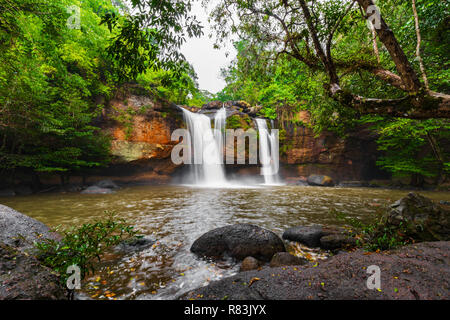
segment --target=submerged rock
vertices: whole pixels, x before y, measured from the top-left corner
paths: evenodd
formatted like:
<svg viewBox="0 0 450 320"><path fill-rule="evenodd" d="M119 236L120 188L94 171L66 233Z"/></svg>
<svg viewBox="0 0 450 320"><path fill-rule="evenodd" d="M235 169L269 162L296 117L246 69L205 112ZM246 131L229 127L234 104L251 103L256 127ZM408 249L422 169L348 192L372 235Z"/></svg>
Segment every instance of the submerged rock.
<svg viewBox="0 0 450 320"><path fill-rule="evenodd" d="M13 209L3 205L0 205L0 242L18 249L23 250L33 248L33 242L43 238L59 239L58 235L50 231L50 229L44 224Z"/></svg>
<svg viewBox="0 0 450 320"><path fill-rule="evenodd" d="M113 181L109 179L105 179L107 180L102 180L94 184L96 185L93 186L96 186L100 188L113 189L119 189L120 187Z"/></svg>
<svg viewBox="0 0 450 320"><path fill-rule="evenodd" d="M450 240L450 211L434 203L429 199L418 194L410 192L407 196L395 202L390 208L385 217L385 226L399 228L399 230L416 240L421 241L427 241Z"/></svg>
<svg viewBox="0 0 450 320"><path fill-rule="evenodd" d="M270 267L277 267L293 265L301 265L305 264L309 261L308 260L303 258L297 257L287 252L278 252L273 256L271 261L270 263Z"/></svg>
<svg viewBox="0 0 450 320"><path fill-rule="evenodd" d="M309 175L307 179L308 184L314 186L334 186L335 184L332 178L328 176L324 175Z"/></svg>
<svg viewBox="0 0 450 320"><path fill-rule="evenodd" d="M258 269L260 266L260 262L256 259L250 256L244 259L241 264L240 269L241 272Z"/></svg>
<svg viewBox="0 0 450 320"><path fill-rule="evenodd" d="M134 251L140 251L145 249L153 245L156 241L152 237L148 236L143 236L145 237L138 238L134 238L123 241L115 247L113 248L117 252L126 253Z"/></svg>
<svg viewBox="0 0 450 320"><path fill-rule="evenodd" d="M114 193L114 191L108 188L103 188L96 186L90 186L81 192L81 194L109 194Z"/></svg>
<svg viewBox="0 0 450 320"><path fill-rule="evenodd" d="M214 258L223 258L227 256L231 257L237 260L241 260L250 256L262 261L269 261L275 253L285 251L284 242L273 232L251 224L235 224L212 230L204 234L193 243L189 250L199 256Z"/></svg>
<svg viewBox="0 0 450 320"><path fill-rule="evenodd" d="M321 226L295 226L297 227L292 227L284 231L282 238L286 240L295 241L304 244L309 247L320 247L320 238L325 234Z"/></svg>

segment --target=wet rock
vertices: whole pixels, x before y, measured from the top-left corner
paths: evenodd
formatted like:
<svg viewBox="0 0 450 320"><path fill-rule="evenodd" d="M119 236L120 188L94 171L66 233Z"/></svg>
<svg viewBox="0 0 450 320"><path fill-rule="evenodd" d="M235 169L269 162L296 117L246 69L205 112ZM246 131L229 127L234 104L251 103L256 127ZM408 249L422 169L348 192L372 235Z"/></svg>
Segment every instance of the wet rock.
<svg viewBox="0 0 450 320"><path fill-rule="evenodd" d="M328 176L324 175L309 175L307 179L308 184L314 186L334 186L335 184L332 178Z"/></svg>
<svg viewBox="0 0 450 320"><path fill-rule="evenodd" d="M212 282L208 285L191 291L182 295L179 299L214 300L220 300L226 297L231 300L239 299L246 300L318 300L322 299L333 300L392 300L439 299L446 300L450 299L450 255L450 241L419 243L400 248L395 251L367 254L362 248L353 252L343 252L323 261L319 261L317 266L305 265L300 272L296 271L291 267L266 268L250 271ZM381 268L381 291L367 289L367 266L376 265ZM255 277L261 279L253 282L251 286L241 284L250 282Z"/></svg>
<svg viewBox="0 0 450 320"><path fill-rule="evenodd" d="M61 300L66 299L66 290L62 285L58 277L54 274L48 268L41 265L33 256L25 254L12 247L0 242L0 300Z"/></svg>
<svg viewBox="0 0 450 320"><path fill-rule="evenodd" d="M109 194L114 193L114 191L108 188L103 188L96 186L90 186L81 192L81 194Z"/></svg>
<svg viewBox="0 0 450 320"><path fill-rule="evenodd" d="M100 188L113 189L118 189L120 188L116 183L109 179L105 180L103 180L96 183L95 184L94 186L96 186Z"/></svg>
<svg viewBox="0 0 450 320"><path fill-rule="evenodd" d="M129 239L122 242L113 249L117 252L125 253L140 251L145 249L153 245L156 241L156 240L149 236L144 236L142 237Z"/></svg>
<svg viewBox="0 0 450 320"><path fill-rule="evenodd" d="M11 189L1 189L0 192L0 197L11 197L16 195L15 191Z"/></svg>
<svg viewBox="0 0 450 320"><path fill-rule="evenodd" d="M57 234L50 232L50 229L44 224L13 209L3 205L0 205L0 242L16 248L20 250L25 250L33 248L33 242L39 239L46 238L55 239L55 240L60 238Z"/></svg>
<svg viewBox="0 0 450 320"><path fill-rule="evenodd" d="M329 250L343 249L352 248L356 246L356 239L353 238L342 234L329 234L331 235L326 235L320 238L320 246L322 249Z"/></svg>
<svg viewBox="0 0 450 320"><path fill-rule="evenodd" d="M262 261L269 261L276 252L284 252L285 248L282 240L273 232L254 225L246 224L235 224L212 230L204 234L193 243L190 250L194 253L199 256L215 258L223 258L227 256L231 257L237 260L241 260L246 257L251 256Z"/></svg>
<svg viewBox="0 0 450 320"><path fill-rule="evenodd" d="M320 239L324 234L323 230L321 226L295 226L297 227L292 227L284 231L282 238L286 240L295 241L304 244L309 247L320 247Z"/></svg>
<svg viewBox="0 0 450 320"><path fill-rule="evenodd" d="M244 259L241 264L240 269L241 272L258 269L260 266L260 262L256 259L250 256Z"/></svg>
<svg viewBox="0 0 450 320"><path fill-rule="evenodd" d="M301 265L305 264L309 261L303 258L297 257L289 253L285 252L278 252L273 256L271 261L270 263L270 267L277 267L293 265Z"/></svg>
<svg viewBox="0 0 450 320"><path fill-rule="evenodd" d="M441 200L440 202L439 200L439 204L444 205L450 206L450 201Z"/></svg>
<svg viewBox="0 0 450 320"><path fill-rule="evenodd" d="M425 197L415 193L409 193L407 196L395 202L390 208L385 217L385 225L388 227L396 227L408 236L418 241L427 241L450 240L450 211L437 204Z"/></svg>

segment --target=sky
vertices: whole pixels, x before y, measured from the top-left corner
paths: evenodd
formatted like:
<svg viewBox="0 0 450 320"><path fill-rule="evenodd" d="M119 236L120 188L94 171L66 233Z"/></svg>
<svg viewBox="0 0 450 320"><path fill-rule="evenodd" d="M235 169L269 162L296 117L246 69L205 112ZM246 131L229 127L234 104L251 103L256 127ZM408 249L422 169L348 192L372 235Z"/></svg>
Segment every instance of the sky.
<svg viewBox="0 0 450 320"><path fill-rule="evenodd" d="M191 14L194 14L204 27L204 33L202 37L198 38L188 38L185 44L181 47L181 51L185 56L189 63L193 65L198 77L199 89L206 90L212 93L216 93L225 87L225 81L220 78L220 69L225 67L236 57L236 51L230 42L225 48L217 49L213 48L214 42L214 38L208 38L211 31L208 25L208 14L205 9L201 6L200 1L194 1ZM225 53L227 52L231 53L226 57Z"/></svg>

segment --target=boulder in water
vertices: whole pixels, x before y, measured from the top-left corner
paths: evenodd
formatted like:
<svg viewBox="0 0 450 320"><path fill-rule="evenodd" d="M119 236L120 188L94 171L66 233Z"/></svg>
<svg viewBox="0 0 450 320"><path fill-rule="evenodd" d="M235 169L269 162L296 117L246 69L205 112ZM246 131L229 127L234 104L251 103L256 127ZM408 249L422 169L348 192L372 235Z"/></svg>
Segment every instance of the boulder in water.
<svg viewBox="0 0 450 320"><path fill-rule="evenodd" d="M309 175L307 179L308 184L314 186L334 186L335 184L332 178L328 176L324 175Z"/></svg>
<svg viewBox="0 0 450 320"><path fill-rule="evenodd" d="M113 181L109 179L105 179L107 180L102 180L96 183L95 182L95 186L100 187L98 188L115 189L119 189L119 186Z"/></svg>
<svg viewBox="0 0 450 320"><path fill-rule="evenodd" d="M219 258L231 257L237 260L242 260L247 257L250 256L262 261L269 261L275 253L285 251L284 242L273 232L251 224L237 224L223 227L212 230L204 234L193 243L190 250L194 253L199 256L214 258Z"/></svg>
<svg viewBox="0 0 450 320"><path fill-rule="evenodd" d="M282 236L283 239L302 243L309 247L320 247L320 238L324 235L324 231L323 231L321 226L295 226L297 227L292 227L286 230L285 231Z"/></svg>
<svg viewBox="0 0 450 320"><path fill-rule="evenodd" d="M108 188L103 188L96 186L90 186L81 192L81 194L109 194L114 193L114 191Z"/></svg>

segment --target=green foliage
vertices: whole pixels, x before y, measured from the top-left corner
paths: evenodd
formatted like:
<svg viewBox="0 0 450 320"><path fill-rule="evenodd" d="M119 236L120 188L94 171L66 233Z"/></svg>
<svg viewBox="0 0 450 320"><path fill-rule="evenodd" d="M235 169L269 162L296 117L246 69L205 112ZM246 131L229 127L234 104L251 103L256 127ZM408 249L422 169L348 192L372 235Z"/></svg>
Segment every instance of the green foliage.
<svg viewBox="0 0 450 320"><path fill-rule="evenodd" d="M220 43L234 34L240 39L235 43L237 57L228 68L221 72L227 86L216 96L220 99L245 100L254 105L262 105L260 115L272 119L278 119L281 127L285 121L295 122L298 110L307 110L311 116L311 122L307 125L312 127L317 134L326 129L342 136L357 125L371 123L374 131L379 135L378 144L384 155L378 162L379 166L397 175L413 175L420 185L421 177L445 178L448 174L449 162L448 145L449 126L447 121L390 119L386 117L368 116L362 117L356 110L334 100L327 95L328 76L320 62L310 56L314 49L312 43L308 49L305 43L309 33L303 25L305 16L294 1L245 1L220 1L211 14L215 22L214 28ZM357 95L387 99L403 97L404 92L373 75L366 66L380 67L394 73L398 72L391 57L378 38L376 42L379 53L379 62L374 52L372 34L358 6L354 5L335 31L330 49L340 79L340 85L344 90ZM422 55L431 90L439 92L449 93L449 30L448 25L449 7L447 2L436 0L416 0L422 36ZM392 30L410 62L420 77L419 63L416 57L416 46L417 42L411 1L388 0L377 3L384 18ZM324 43L335 25L352 1L327 0L307 2L309 7L314 8L318 38ZM286 36L279 22L279 17L285 17L285 25L290 29L290 36ZM295 42L295 51L291 43L279 44L288 38ZM299 53L304 59L296 59ZM288 148L281 145L281 150Z"/></svg>
<svg viewBox="0 0 450 320"><path fill-rule="evenodd" d="M5 12L0 12L0 21L6 14L8 19L14 20L14 30L0 29L0 104L2 111L0 118L0 168L10 170L19 169L30 169L36 172L60 172L77 171L106 164L109 160L109 141L91 122L100 114L102 106L96 104L96 98L100 96L108 97L114 88L115 71L110 68L111 64L104 53L110 32L104 27L99 26L100 18L96 13L99 5L112 8L108 1L97 1L91 0L80 3L74 0L54 1L28 1L10 0L12 6ZM66 8L72 4L81 5L81 29L70 29L65 25L70 15Z"/></svg>
<svg viewBox="0 0 450 320"><path fill-rule="evenodd" d="M132 0L129 12L123 16L114 11L110 11L102 16L102 24L106 24L110 31L114 32L113 40L107 48L109 55L114 58L115 65L121 70L119 75L122 80L135 79L139 74L143 74L149 69L157 70L161 69L170 70L180 76L185 70L184 57L178 50L188 37L199 36L203 34L201 25L191 13L191 1L177 0L156 1L148 0Z"/></svg>
<svg viewBox="0 0 450 320"><path fill-rule="evenodd" d="M129 22L135 19L127 14L127 7L117 1L118 7L112 5L110 0L6 0L0 3L0 120L0 170L11 172L16 170L67 174L109 164L110 138L104 135L96 125L104 106L103 101L109 100L122 80L137 80L156 95L177 103L202 105L206 100L207 93L198 90L195 73L187 63L179 63L178 71L164 71L160 67L171 63L151 64L148 60L162 58L144 50L149 39L141 37L150 34L156 36L158 50L175 47L184 41L182 37L184 33L179 30L181 21L187 15L190 6L179 1L154 2L148 4L155 15L147 18L153 21L159 17L164 19L152 30L138 30ZM70 28L66 25L74 13L67 9L72 5L80 7L80 29ZM133 41L141 41L138 58L127 61L130 47ZM130 124L130 113L117 115L126 124ZM162 41L171 40L179 42L162 45ZM106 17L110 17L116 25L109 25ZM174 30L181 33L175 37L169 34ZM192 20L192 28L197 28ZM132 38L133 34L140 38ZM132 5L137 6L137 0Z"/></svg>
<svg viewBox="0 0 450 320"><path fill-rule="evenodd" d="M65 284L69 275L66 269L73 264L80 268L82 280L88 274L95 271L95 262L100 260L102 254L109 248L116 245L125 240L135 237L139 237L133 227L129 225L122 219L116 217L114 213L105 212L106 218L102 220L84 224L80 227L73 227L62 232L62 237L61 241L49 239L45 239L34 244L37 251L37 256L42 264L50 268L58 273L63 284Z"/></svg>
<svg viewBox="0 0 450 320"><path fill-rule="evenodd" d="M448 120L443 120L431 119L422 121L418 121L407 119L385 119L381 117L374 117L372 116L361 119L362 123L372 123L374 128L380 135L377 141L379 150L384 151L384 155L377 162L377 164L398 176L415 175L438 178L440 176L449 174L449 162L450 156L449 151L446 147L450 141L450 124Z"/></svg>
<svg viewBox="0 0 450 320"><path fill-rule="evenodd" d="M413 241L407 234L405 225L401 223L397 226L393 226L385 224L385 217L382 210L377 212L371 222L367 223L364 223L357 219L349 217L345 214L334 209L332 209L331 214L335 216L338 220L342 221L353 228L352 235L356 237L358 245L369 251L386 250L390 250L407 244L413 242Z"/></svg>

